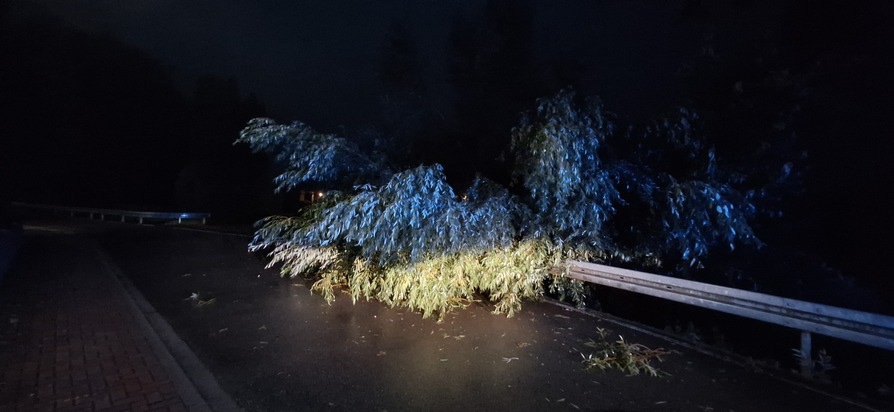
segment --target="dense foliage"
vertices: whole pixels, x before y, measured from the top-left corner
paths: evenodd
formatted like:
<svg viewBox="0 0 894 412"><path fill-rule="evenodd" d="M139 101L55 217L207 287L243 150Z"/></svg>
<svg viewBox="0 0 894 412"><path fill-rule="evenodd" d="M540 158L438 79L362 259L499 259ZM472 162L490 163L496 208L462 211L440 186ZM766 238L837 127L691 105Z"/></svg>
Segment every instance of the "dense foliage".
<svg viewBox="0 0 894 412"><path fill-rule="evenodd" d="M737 244L760 245L750 226L762 189L743 187L747 176L725 168L698 125L698 116L684 109L641 130L629 128L623 133L595 98L578 103L572 91L563 91L553 98L539 100L537 110L524 114L511 135L515 185L507 188L480 176L460 196L451 187L440 165L425 165L395 173L387 168L381 154L366 155L346 138L318 133L303 124L280 125L268 119L251 120L238 139L256 151L271 151L286 170L275 179L278 190L288 190L309 182L332 187L324 201L305 208L296 217L274 216L263 220L249 248L270 251L271 266L279 265L282 275L315 278L314 289L333 300L335 287L345 287L355 299L377 299L392 305L421 310L425 316L444 314L449 309L483 296L496 304L496 312L513 314L524 299L538 298L547 286L551 292L580 301L582 286L549 271L568 258L655 266L672 264L698 267L703 259L720 248L733 249Z"/></svg>

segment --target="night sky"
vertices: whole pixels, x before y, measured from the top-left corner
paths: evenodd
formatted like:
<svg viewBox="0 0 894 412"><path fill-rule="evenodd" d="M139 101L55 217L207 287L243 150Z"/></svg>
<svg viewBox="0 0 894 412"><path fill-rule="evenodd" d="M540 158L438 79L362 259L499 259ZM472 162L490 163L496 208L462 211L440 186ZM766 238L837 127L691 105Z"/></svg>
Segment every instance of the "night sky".
<svg viewBox="0 0 894 412"><path fill-rule="evenodd" d="M446 83L449 35L454 17L460 13L476 19L481 13L486 1L342 1L334 2L276 1L221 1L211 2L147 1L95 1L87 3L58 0L9 1L14 16L47 14L57 17L57 22L86 32L106 35L138 48L164 65L182 91L191 92L196 77L209 73L222 78L236 77L243 92L256 94L270 109L270 115L283 119L300 119L321 128L355 124L375 115L366 108L374 106L384 91L378 76L390 25L397 23L407 26L415 38L425 81L437 106L449 111L451 87ZM684 2L626 1L582 1L548 2L531 2L534 60L543 61L563 59L585 65L584 79L575 85L601 97L615 112L639 116L652 116L680 101L679 71L699 55L706 31L719 32L743 43L767 30L777 29L783 10L779 2L744 2L743 6L713 7L688 5ZM704 7L704 11L686 9Z"/></svg>
<svg viewBox="0 0 894 412"><path fill-rule="evenodd" d="M804 192L789 201L787 221L767 228L764 237L820 257L851 274L872 272L877 285L894 286L887 256L894 245L892 238L892 129L894 12L884 1L797 2L744 0L712 1L533 1L529 2L408 0L404 1L170 0L3 0L0 5L2 67L0 71L2 192L5 199L109 207L184 208L237 218L258 216L283 206L271 193L271 168L263 158L231 145L248 119L264 115L283 123L299 119L322 131L354 135L381 125L383 101L406 101L423 108L428 127L413 128L420 161L443 163L459 180L479 170L500 177L500 163L494 160L521 110L533 109L535 98L553 95L562 87L573 86L579 95L596 95L623 121L640 124L684 104L717 120L734 111L747 117L716 123L715 132L735 134L762 120L750 117L783 107L793 113L790 126L797 132L797 150L806 152ZM505 43L481 44L504 51L501 83L486 75L479 99L456 81L457 26L472 34L494 29ZM410 48L394 53L395 32ZM408 57L410 65L393 64Z"/></svg>

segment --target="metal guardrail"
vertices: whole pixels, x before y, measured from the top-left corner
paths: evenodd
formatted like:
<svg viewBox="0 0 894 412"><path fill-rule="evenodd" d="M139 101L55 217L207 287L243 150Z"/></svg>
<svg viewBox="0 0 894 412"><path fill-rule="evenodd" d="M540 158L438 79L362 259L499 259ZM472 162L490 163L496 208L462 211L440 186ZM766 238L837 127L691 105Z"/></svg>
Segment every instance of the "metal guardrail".
<svg viewBox="0 0 894 412"><path fill-rule="evenodd" d="M801 331L801 349L802 359L806 364L801 365L802 373L808 374L812 363L811 332L889 350L894 350L894 317L775 296L613 267L576 261L568 261L568 277L579 280L661 298L785 326Z"/></svg>
<svg viewBox="0 0 894 412"><path fill-rule="evenodd" d="M207 213L193 213L159 212L134 211L111 209L60 206L40 204L34 204L19 202L11 202L11 206L23 209L42 210L50 211L55 214L62 213L66 213L73 217L77 215L82 215L87 216L91 219L98 218L105 221L106 216L119 217L121 222L125 222L127 218L137 220L141 225L145 219L162 220L176 220L179 225L185 220L201 220L202 224L206 224L207 220L211 215Z"/></svg>

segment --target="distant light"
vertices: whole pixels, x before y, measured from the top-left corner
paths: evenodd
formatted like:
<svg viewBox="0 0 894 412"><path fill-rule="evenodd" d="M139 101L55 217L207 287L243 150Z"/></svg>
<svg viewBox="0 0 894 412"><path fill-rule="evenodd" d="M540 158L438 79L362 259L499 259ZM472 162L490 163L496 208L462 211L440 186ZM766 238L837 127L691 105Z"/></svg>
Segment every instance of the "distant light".
<svg viewBox="0 0 894 412"><path fill-rule="evenodd" d="M318 198L322 198L324 195L324 193L322 192L318 192Z"/></svg>

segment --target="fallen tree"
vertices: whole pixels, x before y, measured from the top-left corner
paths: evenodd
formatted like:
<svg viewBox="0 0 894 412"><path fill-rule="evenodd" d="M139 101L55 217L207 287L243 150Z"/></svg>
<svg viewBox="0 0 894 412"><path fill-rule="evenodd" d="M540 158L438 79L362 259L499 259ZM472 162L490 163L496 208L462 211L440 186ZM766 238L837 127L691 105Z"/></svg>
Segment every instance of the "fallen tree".
<svg viewBox="0 0 894 412"><path fill-rule="evenodd" d="M761 196L789 176L791 164L760 179L724 167L694 113L683 108L647 127L620 129L596 99L576 100L573 92L566 90L551 98L539 100L536 109L521 116L520 125L512 130L513 183L507 187L480 176L459 194L450 186L440 164L424 165L396 172L390 169L383 153L365 153L344 137L322 134L299 122L283 126L269 119L253 119L236 140L256 150L270 152L285 169L275 180L279 192L313 182L330 188L323 201L305 208L296 216L271 216L260 221L249 249L270 251L270 266L280 265L282 276L302 276L316 280L312 289L333 300L335 287L349 290L354 299L376 299L388 304L421 311L424 316L441 316L451 309L481 297L495 303L495 312L512 315L525 299L536 299L547 291L579 303L584 299L584 287L549 270L569 259L652 267L697 268L710 254L739 245L760 246L750 224L760 211Z"/></svg>

